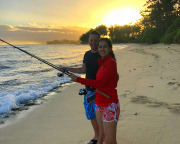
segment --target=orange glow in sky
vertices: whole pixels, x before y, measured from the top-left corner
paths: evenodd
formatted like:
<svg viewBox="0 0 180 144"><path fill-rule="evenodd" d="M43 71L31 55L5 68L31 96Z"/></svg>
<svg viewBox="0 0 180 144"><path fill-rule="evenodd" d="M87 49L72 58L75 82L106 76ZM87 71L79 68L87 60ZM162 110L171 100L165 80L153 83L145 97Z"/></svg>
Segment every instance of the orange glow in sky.
<svg viewBox="0 0 180 144"><path fill-rule="evenodd" d="M133 9L124 8L122 9L123 8L115 10L114 10L105 16L104 17L103 22L106 26L117 25L123 25L131 23L134 24L137 20L141 18L141 16L137 10Z"/></svg>
<svg viewBox="0 0 180 144"><path fill-rule="evenodd" d="M0 37L10 40L20 42L22 41L28 43L34 42L35 43L54 40L61 40L65 39L74 40L78 40L81 35L86 32L90 29L103 24L108 27L116 24L121 25L132 23L133 24L141 17L139 13L143 6L147 0L89 0L91 1L83 0L22 0L19 2L21 0L0 0Z"/></svg>
<svg viewBox="0 0 180 144"><path fill-rule="evenodd" d="M131 1L123 0L99 0L101 1L93 0L89 1L85 0L75 0L77 1L71 0L42 0L30 1L26 0L19 3L19 0L8 1L6 0L2 0L0 6L1 11L0 20L0 25L26 26L31 26L32 23L40 26L43 25L50 26L54 25L59 26L80 26L87 27L91 28L97 25L104 24L109 25L118 24L120 25L127 24L130 22L134 23L138 19L140 18L139 9L140 11L147 0L129 0Z"/></svg>

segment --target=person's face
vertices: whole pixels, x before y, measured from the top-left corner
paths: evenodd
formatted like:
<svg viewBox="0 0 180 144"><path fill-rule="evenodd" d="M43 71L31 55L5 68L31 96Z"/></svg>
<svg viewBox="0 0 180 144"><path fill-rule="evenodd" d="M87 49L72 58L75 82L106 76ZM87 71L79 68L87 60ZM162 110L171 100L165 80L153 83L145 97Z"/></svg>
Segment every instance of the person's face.
<svg viewBox="0 0 180 144"><path fill-rule="evenodd" d="M99 42L98 51L101 57L105 57L105 56L109 55L109 54L111 50L112 49L108 46L107 42L103 41L101 41Z"/></svg>
<svg viewBox="0 0 180 144"><path fill-rule="evenodd" d="M99 37L98 36L94 34L90 34L89 37L89 44L91 48L91 49L93 52L97 52L99 41Z"/></svg>

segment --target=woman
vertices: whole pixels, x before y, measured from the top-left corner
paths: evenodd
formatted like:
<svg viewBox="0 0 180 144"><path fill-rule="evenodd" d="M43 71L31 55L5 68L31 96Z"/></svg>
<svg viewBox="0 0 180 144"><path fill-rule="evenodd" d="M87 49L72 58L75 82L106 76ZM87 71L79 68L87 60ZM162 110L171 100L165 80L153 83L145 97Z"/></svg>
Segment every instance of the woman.
<svg viewBox="0 0 180 144"><path fill-rule="evenodd" d="M114 54L112 48L112 44L110 40L106 38L102 38L99 42L98 51L101 57L98 61L99 66L98 71L96 75L96 80L92 80L78 77L73 74L70 75L73 81L77 82L90 87L96 88L96 97L95 101L96 107L95 105L96 114L98 125L100 129L99 133L98 144L102 144L104 140L105 144L117 144L116 138L117 124L120 112L120 107L116 88L117 86L118 79L117 66ZM104 135L104 137L102 140L102 135Z"/></svg>

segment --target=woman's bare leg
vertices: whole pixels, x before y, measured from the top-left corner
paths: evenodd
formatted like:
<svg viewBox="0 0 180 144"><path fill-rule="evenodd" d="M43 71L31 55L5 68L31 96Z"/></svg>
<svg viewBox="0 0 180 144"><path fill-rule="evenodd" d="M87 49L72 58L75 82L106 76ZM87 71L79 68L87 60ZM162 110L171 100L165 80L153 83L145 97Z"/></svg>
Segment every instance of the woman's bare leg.
<svg viewBox="0 0 180 144"><path fill-rule="evenodd" d="M117 122L115 121L111 121L113 122L103 122L104 131L105 137L104 141L105 143L103 144L117 144L116 136L117 126Z"/></svg>
<svg viewBox="0 0 180 144"><path fill-rule="evenodd" d="M99 131L98 140L98 144L103 144L104 136L104 130L103 125L102 114L98 111L96 111L96 118L98 125Z"/></svg>

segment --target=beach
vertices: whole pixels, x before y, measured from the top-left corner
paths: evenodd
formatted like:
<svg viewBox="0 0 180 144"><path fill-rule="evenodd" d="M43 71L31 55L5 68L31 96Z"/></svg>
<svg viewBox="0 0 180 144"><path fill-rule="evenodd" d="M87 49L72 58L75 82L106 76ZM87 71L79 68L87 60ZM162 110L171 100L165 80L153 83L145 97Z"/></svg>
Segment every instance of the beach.
<svg viewBox="0 0 180 144"><path fill-rule="evenodd" d="M118 87L117 87L121 108L121 112L117 130L117 140L118 144L180 144L180 84L180 45L173 44L169 45L159 44L151 45L133 44L129 44L127 48L121 49L115 51L117 62L119 77ZM57 89L58 92L50 97L46 102L40 105L30 108L28 114L21 114L15 118L9 120L9 124L5 125L0 128L0 144L79 144L84 144L93 137L93 132L89 121L86 120L83 107L83 97L78 95L79 89L83 87L82 85L75 83L66 86L61 90Z"/></svg>

